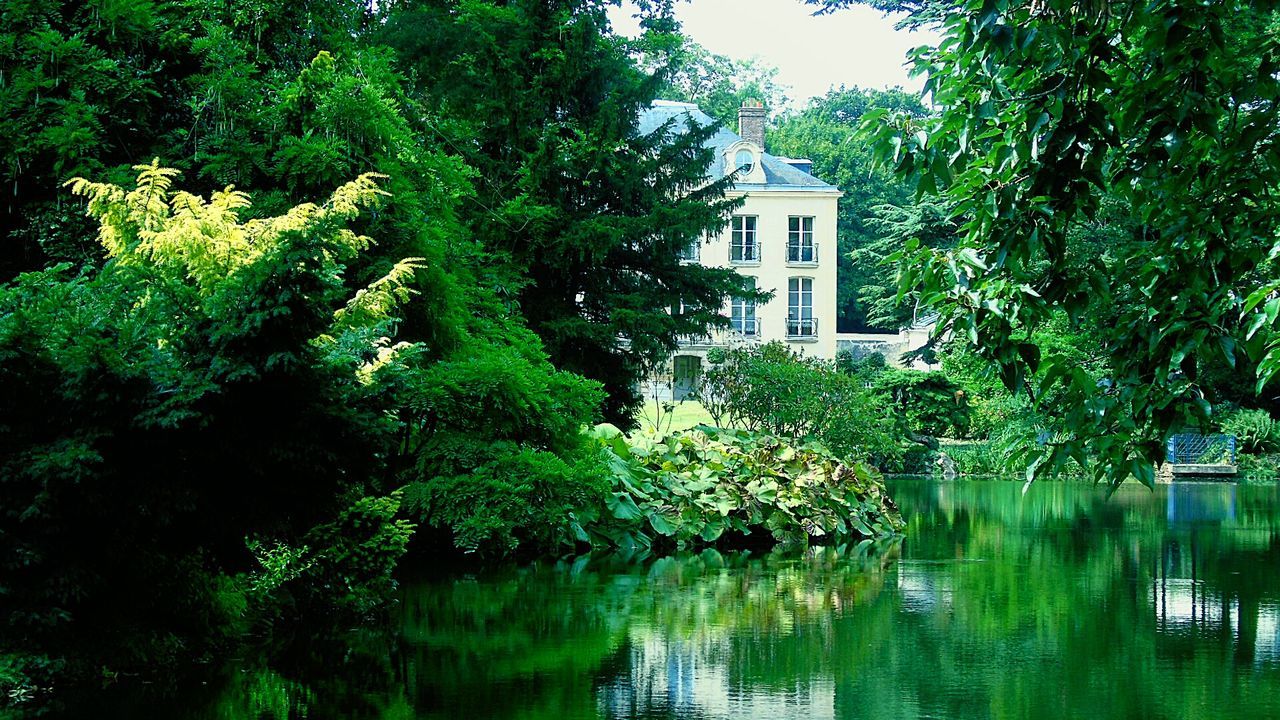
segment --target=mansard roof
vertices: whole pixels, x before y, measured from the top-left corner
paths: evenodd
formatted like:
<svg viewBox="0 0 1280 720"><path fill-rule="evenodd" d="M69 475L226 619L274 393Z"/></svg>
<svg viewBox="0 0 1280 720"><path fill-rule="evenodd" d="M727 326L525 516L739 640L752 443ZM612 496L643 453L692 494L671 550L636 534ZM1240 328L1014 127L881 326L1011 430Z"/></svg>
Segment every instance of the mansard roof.
<svg viewBox="0 0 1280 720"><path fill-rule="evenodd" d="M762 153L762 162L766 183L735 183L735 189L748 191L757 190L839 191L836 187L813 176L766 152ZM646 135L654 132L669 120L674 120L673 126L677 130L686 130L691 122L701 126L713 125L716 121L698 108L696 104L674 101L658 100L640 114L638 129L640 134ZM724 166L726 152L733 144L744 141L741 136L722 126L705 144L714 150L714 157L708 171L710 177L719 178L727 173Z"/></svg>

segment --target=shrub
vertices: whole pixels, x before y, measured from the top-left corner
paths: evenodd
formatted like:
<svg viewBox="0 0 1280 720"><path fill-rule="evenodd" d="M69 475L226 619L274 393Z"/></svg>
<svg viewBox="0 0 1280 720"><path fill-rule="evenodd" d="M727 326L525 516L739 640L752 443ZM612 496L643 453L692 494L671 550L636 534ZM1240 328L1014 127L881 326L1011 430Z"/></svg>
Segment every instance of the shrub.
<svg viewBox="0 0 1280 720"><path fill-rule="evenodd" d="M895 368L886 368L874 374L871 380L872 389L893 412L894 416L904 423L910 432L931 436L963 437L967 435L970 423L970 411L966 394L958 384L940 372L927 372Z"/></svg>
<svg viewBox="0 0 1280 720"><path fill-rule="evenodd" d="M781 343L773 342L757 347L740 348L708 354L710 367L703 375L697 396L716 423L789 438L815 437L841 457L860 460L896 458L900 451L893 437L887 430L887 419L857 378L839 371L833 363L798 355Z"/></svg>
<svg viewBox="0 0 1280 720"><path fill-rule="evenodd" d="M602 502L608 486L603 465L595 453L584 451L572 465L552 453L510 446L498 449L488 462L474 469L454 475L443 475L412 483L406 489L408 510L423 523L450 531L457 547L465 551L493 555L507 555L522 549L528 551L546 551L573 544L577 540L569 518L573 510Z"/></svg>
<svg viewBox="0 0 1280 720"><path fill-rule="evenodd" d="M1244 453L1259 454L1280 451L1280 428L1265 410L1255 409L1240 409L1227 416L1221 424L1222 433L1236 436L1238 449Z"/></svg>
<svg viewBox="0 0 1280 720"><path fill-rule="evenodd" d="M837 541L850 538L885 538L899 533L904 525L897 509L887 494L878 473L861 463L844 463L819 441L792 444L773 436L745 430L727 430L702 427L665 436L639 435L629 440L613 426L601 425L594 431L608 459L614 483L603 507L583 510L575 518L574 531L581 540L620 547L647 546L654 544L700 545L765 531L777 542Z"/></svg>

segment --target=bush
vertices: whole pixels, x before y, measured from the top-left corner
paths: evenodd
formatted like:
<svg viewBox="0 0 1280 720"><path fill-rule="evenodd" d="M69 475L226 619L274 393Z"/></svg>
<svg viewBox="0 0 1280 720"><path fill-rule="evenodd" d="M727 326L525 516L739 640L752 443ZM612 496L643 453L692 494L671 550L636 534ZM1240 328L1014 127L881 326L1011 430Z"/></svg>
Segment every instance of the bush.
<svg viewBox="0 0 1280 720"><path fill-rule="evenodd" d="M1239 476L1249 482L1274 483L1280 478L1280 454L1270 453L1258 455L1251 455L1247 454L1239 456L1238 461Z"/></svg>
<svg viewBox="0 0 1280 720"><path fill-rule="evenodd" d="M892 411L893 415L906 425L906 429L912 432L934 437L966 437L970 423L970 411L966 394L959 385L940 372L930 372L893 368L886 368L874 374L870 382L872 389Z"/></svg>
<svg viewBox="0 0 1280 720"><path fill-rule="evenodd" d="M574 509L593 506L602 502L608 487L605 468L596 453L584 451L572 465L552 453L511 447L497 448L490 460L477 468L454 475L438 476L412 483L406 487L408 510L423 523L449 530L458 549L490 555L506 555L518 551L547 551L573 545L577 539L569 518Z"/></svg>
<svg viewBox="0 0 1280 720"><path fill-rule="evenodd" d="M882 462L896 458L901 451L892 435L887 431L888 419L859 380L838 370L834 363L800 356L778 341L758 346L709 353L710 368L703 374L697 396L717 425L737 427L778 436L794 438L815 437L842 458Z"/></svg>
<svg viewBox="0 0 1280 720"><path fill-rule="evenodd" d="M202 198L171 188L176 170L141 165L136 189L76 180L73 191L87 197L108 262L75 274L65 265L23 275L0 290L0 514L0 647L6 651L0 682L24 698L57 670L84 679L109 670L135 672L238 644L247 626L265 628L292 609L365 614L387 595L395 562L404 553L411 525L399 512L395 486L413 481L452 479L455 495L431 518L479 545L490 517L510 522L509 539L533 534L543 521L563 535L568 507L600 501L604 475L582 479L595 450L583 435L600 401L599 386L551 367L532 332L508 321L498 299L463 276L441 275L414 256L391 264L365 256L372 241L347 227L385 199L378 176L366 175L336 190L325 203L297 205L280 216L241 221L250 206L247 195L230 189ZM444 301L409 310L417 294L454 297L468 313ZM532 509L512 517L503 513L510 496Z"/></svg>
<svg viewBox="0 0 1280 720"><path fill-rule="evenodd" d="M582 541L621 547L647 547L654 544L699 545L766 531L777 542L837 541L852 538L885 538L899 533L904 525L877 472L860 463L844 463L820 442L790 443L767 434L703 427L666 436L639 435L629 440L613 426L601 425L594 431L603 448L613 474L613 488L602 507L582 511L575 518L574 531Z"/></svg>
<svg viewBox="0 0 1280 720"><path fill-rule="evenodd" d="M1242 452L1253 454L1260 454L1280 451L1280 428L1265 410L1255 409L1240 409L1225 417L1221 425L1222 433L1236 436L1238 449Z"/></svg>

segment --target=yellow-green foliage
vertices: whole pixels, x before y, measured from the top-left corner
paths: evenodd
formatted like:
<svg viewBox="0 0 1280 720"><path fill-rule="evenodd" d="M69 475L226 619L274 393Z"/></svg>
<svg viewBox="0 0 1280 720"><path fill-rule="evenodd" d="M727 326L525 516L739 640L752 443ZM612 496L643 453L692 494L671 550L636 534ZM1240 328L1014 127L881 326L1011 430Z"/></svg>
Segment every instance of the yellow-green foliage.
<svg viewBox="0 0 1280 720"><path fill-rule="evenodd" d="M396 411L408 403L404 384L422 343L396 338L396 321L413 290L421 259L408 258L358 292L343 284L344 275L373 242L346 226L387 197L374 173L345 184L321 204L301 204L277 216L244 220L251 199L230 187L206 199L173 188L178 173L155 162L141 166L134 189L76 179L67 184L86 199L108 259L102 267L71 275L65 266L23 276L0 291L0 422L6 430L0 468L0 532L14 553L0 562L6 578L0 616L27 619L0 628L0 645L24 650L23 657L61 657L74 637L73 653L106 657L117 667L156 662L236 633L279 600L345 612L369 610L384 598L395 561L404 552L412 525L399 516L386 465L397 447ZM164 624L173 611L182 613L181 630ZM94 628L78 624L85 616L105 619ZM267 561L254 568L252 551ZM182 611L167 609L180 596Z"/></svg>
<svg viewBox="0 0 1280 720"><path fill-rule="evenodd" d="M318 233L325 238L327 259L350 260L372 243L371 239L353 232L344 225L389 194L377 187L382 175L368 173L337 189L323 205L308 203L295 206L282 216L241 222L240 212L250 207L250 197L231 186L213 194L209 201L187 192L172 192L173 179L180 174L177 170L161 167L157 158L148 165L137 165L137 187L131 192L112 184L74 178L66 183L73 193L89 198L87 213L100 222L98 238L110 258L124 264L148 264L187 275L204 296L212 293L226 282L228 276L261 261L301 234ZM403 285L403 269L391 279L385 278L379 283Z"/></svg>

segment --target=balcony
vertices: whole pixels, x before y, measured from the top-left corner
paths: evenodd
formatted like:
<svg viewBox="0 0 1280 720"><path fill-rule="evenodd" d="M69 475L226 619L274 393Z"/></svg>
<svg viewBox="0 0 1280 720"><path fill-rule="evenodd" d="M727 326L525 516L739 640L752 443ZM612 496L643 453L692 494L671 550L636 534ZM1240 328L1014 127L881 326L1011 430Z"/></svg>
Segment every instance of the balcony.
<svg viewBox="0 0 1280 720"><path fill-rule="evenodd" d="M758 318L732 318L730 324L730 332L733 337L741 339L751 339L758 338L760 334L760 323Z"/></svg>
<svg viewBox="0 0 1280 720"><path fill-rule="evenodd" d="M814 266L818 265L819 249L817 241L806 244L787 244L786 263L792 266Z"/></svg>
<svg viewBox="0 0 1280 720"><path fill-rule="evenodd" d="M761 249L759 244L757 243L751 245L730 247L729 261L731 265L759 265L761 262Z"/></svg>
<svg viewBox="0 0 1280 720"><path fill-rule="evenodd" d="M677 342L680 347L700 347L713 346L721 344L710 334L696 334L694 335L682 335L677 337Z"/></svg>
<svg viewBox="0 0 1280 720"><path fill-rule="evenodd" d="M801 319L795 318L788 318L786 322L786 338L789 340L816 340L817 336L818 322L816 318Z"/></svg>

